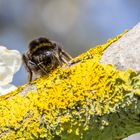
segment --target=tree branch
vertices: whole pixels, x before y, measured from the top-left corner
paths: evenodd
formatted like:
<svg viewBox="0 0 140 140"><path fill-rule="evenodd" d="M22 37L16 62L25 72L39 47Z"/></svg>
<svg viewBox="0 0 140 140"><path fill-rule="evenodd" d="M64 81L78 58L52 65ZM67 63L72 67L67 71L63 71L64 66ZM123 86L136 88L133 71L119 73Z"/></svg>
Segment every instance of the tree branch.
<svg viewBox="0 0 140 140"><path fill-rule="evenodd" d="M124 33L110 40L105 44L93 48L72 60L72 65L60 67L49 74L37 79L31 83L20 87L15 91L0 98L0 139L18 139L22 138L27 139L55 139L72 140L77 139L90 140L88 139L97 140L118 140L140 131L140 97L139 99L140 91L140 76L133 70L128 70L122 71L115 68L110 64L107 65L99 63L100 60L103 61L102 55L104 56L108 48L113 48L117 44L124 46L125 42L119 44L119 42L130 35L135 37L134 32L130 31L128 33ZM124 48L126 54L129 48ZM113 54L112 57L119 54ZM130 43L131 45L131 39L129 39ZM135 63L136 59L132 62ZM140 25L136 26L140 28Z"/></svg>

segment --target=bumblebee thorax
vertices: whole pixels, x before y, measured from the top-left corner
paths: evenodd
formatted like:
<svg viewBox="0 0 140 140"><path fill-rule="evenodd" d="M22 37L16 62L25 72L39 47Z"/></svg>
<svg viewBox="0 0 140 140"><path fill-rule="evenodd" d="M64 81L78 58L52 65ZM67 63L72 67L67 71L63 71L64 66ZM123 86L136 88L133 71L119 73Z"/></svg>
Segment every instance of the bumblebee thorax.
<svg viewBox="0 0 140 140"><path fill-rule="evenodd" d="M31 54L33 54L39 51L41 51L48 50L48 51L52 49L54 49L55 46L53 44L48 38L41 37L41 38L36 39L30 42L29 46L29 50Z"/></svg>

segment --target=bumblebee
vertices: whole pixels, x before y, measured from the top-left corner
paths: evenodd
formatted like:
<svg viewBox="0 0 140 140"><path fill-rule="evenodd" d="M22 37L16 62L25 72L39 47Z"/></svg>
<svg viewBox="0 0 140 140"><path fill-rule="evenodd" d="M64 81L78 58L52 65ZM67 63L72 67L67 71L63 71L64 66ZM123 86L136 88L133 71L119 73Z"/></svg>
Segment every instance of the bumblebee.
<svg viewBox="0 0 140 140"><path fill-rule="evenodd" d="M45 74L47 74L51 71L55 69L56 67L60 66L64 63L68 64L68 62L73 58L67 52L63 50L62 45L56 42L44 37L40 37L40 38L34 40L30 42L28 47L28 51L22 55L22 57L23 63L28 75L28 82L32 81L33 75L34 74L37 78L37 76L41 76Z"/></svg>

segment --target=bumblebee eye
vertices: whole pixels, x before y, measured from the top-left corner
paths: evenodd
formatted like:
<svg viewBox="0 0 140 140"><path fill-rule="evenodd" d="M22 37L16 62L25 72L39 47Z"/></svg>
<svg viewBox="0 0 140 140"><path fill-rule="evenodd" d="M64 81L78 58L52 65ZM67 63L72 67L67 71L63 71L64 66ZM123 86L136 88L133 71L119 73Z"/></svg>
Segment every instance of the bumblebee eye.
<svg viewBox="0 0 140 140"><path fill-rule="evenodd" d="M47 57L52 57L52 52L51 51L47 51L46 53Z"/></svg>

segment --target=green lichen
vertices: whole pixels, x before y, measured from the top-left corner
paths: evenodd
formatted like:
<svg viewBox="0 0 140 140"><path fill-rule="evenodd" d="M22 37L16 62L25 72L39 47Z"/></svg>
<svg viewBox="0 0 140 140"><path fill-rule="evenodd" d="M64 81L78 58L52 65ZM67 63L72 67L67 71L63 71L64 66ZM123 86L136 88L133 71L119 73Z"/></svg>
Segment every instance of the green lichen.
<svg viewBox="0 0 140 140"><path fill-rule="evenodd" d="M17 139L23 140L27 139L44 139L51 140L55 139L70 140L114 140L121 139L129 135L140 131L139 118L140 108L139 94L140 96L140 78L138 74L132 70L122 71L117 70L111 65L107 65L99 64L99 61L104 50L114 42L118 40L123 34L122 34L108 41L107 43L92 49L81 55L73 60L73 62L78 63L70 67L66 66L58 68L49 74L37 79L29 84L36 86L37 90L27 92L24 96L18 93L27 86L26 85L7 95L0 98L0 139L6 140Z"/></svg>

